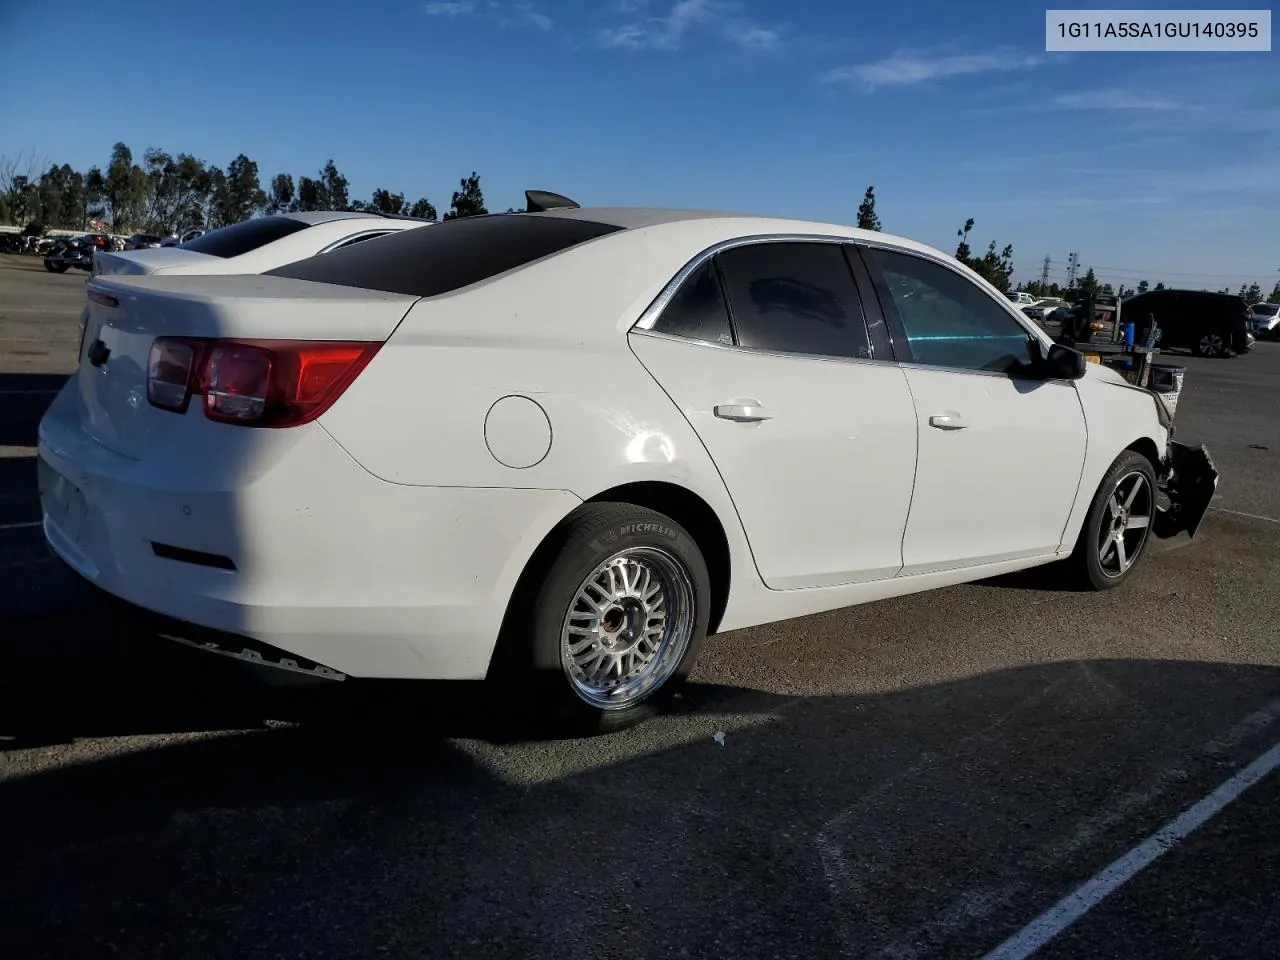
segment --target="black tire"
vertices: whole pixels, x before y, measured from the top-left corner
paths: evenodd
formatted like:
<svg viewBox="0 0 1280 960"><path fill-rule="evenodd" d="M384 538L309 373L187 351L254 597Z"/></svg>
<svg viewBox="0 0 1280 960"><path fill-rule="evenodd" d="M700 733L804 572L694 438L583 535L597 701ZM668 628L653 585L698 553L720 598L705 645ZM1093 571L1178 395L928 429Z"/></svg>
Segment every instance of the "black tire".
<svg viewBox="0 0 1280 960"><path fill-rule="evenodd" d="M1157 499L1156 474L1150 459L1134 451L1126 451L1118 457L1102 480L1091 504L1069 563L1070 574L1077 585L1085 589L1106 590L1120 586L1130 577L1146 552L1155 518ZM1147 517L1147 526L1141 529L1141 538L1134 536L1135 530L1126 531L1124 558L1128 560L1127 566L1118 572L1120 554L1112 547L1107 551L1108 563L1103 563L1104 539L1104 525L1114 533L1116 525L1140 517L1144 509ZM1130 511L1120 517L1115 516L1109 504L1118 487L1121 502L1131 490L1130 477L1140 475L1145 483L1145 503L1141 489L1130 506Z"/></svg>
<svg viewBox="0 0 1280 960"><path fill-rule="evenodd" d="M490 677L501 690L501 698L551 735L584 736L624 729L649 717L678 689L692 669L706 634L711 603L710 580L705 560L693 537L671 518L650 509L624 503L601 502L584 504L564 521L533 556L512 597ZM649 681L654 685L623 705L603 705L582 692L562 660L562 634L569 635L571 610L585 611L578 594L597 570L610 561L651 566L650 575L671 581L662 596L670 598L671 629L662 633ZM594 641L583 654L599 653L601 660L631 642L633 625L654 623L638 598L626 597L616 603L634 602L634 610L610 606L620 613L580 614L573 629L589 639L584 623L595 622L595 637L618 621L618 647L604 652L605 639ZM688 618L688 630L677 629Z"/></svg>
<svg viewBox="0 0 1280 960"><path fill-rule="evenodd" d="M1194 354L1200 357L1213 357L1226 358L1234 355L1230 347L1228 338L1211 330L1207 330L1202 332L1193 339L1191 347Z"/></svg>
<svg viewBox="0 0 1280 960"><path fill-rule="evenodd" d="M61 274L66 272L68 268L66 264L53 264L46 262L45 265L46 269L50 272Z"/></svg>

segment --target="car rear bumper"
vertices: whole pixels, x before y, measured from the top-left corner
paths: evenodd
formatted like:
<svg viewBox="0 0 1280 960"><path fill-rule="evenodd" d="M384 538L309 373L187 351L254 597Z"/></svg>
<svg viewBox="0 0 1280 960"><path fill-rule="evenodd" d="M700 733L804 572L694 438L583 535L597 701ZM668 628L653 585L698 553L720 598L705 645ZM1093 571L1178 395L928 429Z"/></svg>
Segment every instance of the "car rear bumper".
<svg viewBox="0 0 1280 960"><path fill-rule="evenodd" d="M380 481L362 468L317 424L286 431L244 431L243 473L203 469L198 461L157 465L122 457L81 430L74 384L59 395L40 425L39 464L44 533L51 548L80 575L110 594L140 608L196 626L251 639L349 676L436 679L484 678L509 595L526 561L545 534L581 501L567 491L411 486ZM277 457L254 446L283 441L288 432L288 452Z"/></svg>

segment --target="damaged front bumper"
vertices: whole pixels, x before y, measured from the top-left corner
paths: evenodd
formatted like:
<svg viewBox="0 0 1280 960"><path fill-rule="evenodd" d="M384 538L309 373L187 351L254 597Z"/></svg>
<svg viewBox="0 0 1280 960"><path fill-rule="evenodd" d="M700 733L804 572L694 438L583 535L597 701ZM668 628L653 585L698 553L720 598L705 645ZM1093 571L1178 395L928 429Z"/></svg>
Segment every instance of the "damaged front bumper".
<svg viewBox="0 0 1280 960"><path fill-rule="evenodd" d="M1192 538L1201 524L1215 494L1219 476L1218 470L1205 446L1193 447L1170 440L1160 479L1160 489L1169 503L1158 505L1152 531L1158 537L1167 538L1185 532Z"/></svg>

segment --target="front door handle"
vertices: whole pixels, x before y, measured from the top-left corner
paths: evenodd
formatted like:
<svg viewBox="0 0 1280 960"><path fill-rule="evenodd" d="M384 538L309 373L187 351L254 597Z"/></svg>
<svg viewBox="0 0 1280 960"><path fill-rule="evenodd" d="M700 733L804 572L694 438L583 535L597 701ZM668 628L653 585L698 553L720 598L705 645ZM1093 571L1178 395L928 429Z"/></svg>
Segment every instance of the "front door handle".
<svg viewBox="0 0 1280 960"><path fill-rule="evenodd" d="M957 430L966 428L969 424L964 418L957 413L953 412L931 416L929 420L930 425L936 428L946 430Z"/></svg>
<svg viewBox="0 0 1280 960"><path fill-rule="evenodd" d="M767 411L756 401L743 401L745 402L716 405L713 410L715 417L743 423L764 421L772 418L772 414Z"/></svg>

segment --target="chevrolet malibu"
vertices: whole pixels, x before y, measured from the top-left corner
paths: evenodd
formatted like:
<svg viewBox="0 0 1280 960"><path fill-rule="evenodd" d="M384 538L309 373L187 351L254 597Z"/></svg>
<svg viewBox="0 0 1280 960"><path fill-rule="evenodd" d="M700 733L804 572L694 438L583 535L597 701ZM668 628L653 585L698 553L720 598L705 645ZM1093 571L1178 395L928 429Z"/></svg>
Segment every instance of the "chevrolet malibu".
<svg viewBox="0 0 1280 960"><path fill-rule="evenodd" d="M1218 480L1207 451L1172 441L1172 415L1159 396L1053 342L996 289L954 259L913 241L831 224L701 212L567 206L463 219L380 238L251 276L93 277L78 369L40 423L39 461L44 533L54 552L88 581L158 618L167 635L220 653L324 678L484 679L578 731L621 727L653 711L691 671L704 636L1049 564L1085 589L1115 588L1131 576L1152 537L1196 532Z"/></svg>

